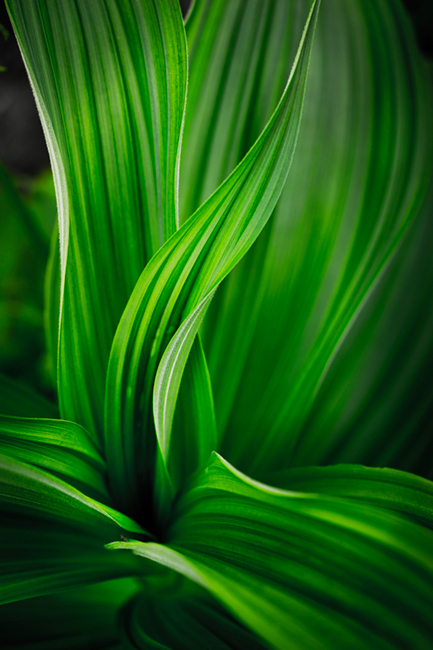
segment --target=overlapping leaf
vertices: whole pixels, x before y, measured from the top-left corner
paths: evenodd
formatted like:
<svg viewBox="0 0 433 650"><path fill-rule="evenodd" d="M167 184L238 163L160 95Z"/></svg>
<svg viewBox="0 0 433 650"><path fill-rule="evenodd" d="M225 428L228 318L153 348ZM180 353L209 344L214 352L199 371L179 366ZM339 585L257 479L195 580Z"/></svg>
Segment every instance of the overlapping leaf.
<svg viewBox="0 0 433 650"><path fill-rule="evenodd" d="M17 459L46 470L91 496L106 503L110 501L105 480L105 464L98 450L88 433L80 426L70 422L61 421L0 416L0 452Z"/></svg>
<svg viewBox="0 0 433 650"><path fill-rule="evenodd" d="M290 80L277 108L263 133L231 176L195 213L150 261L138 282L121 319L112 348L107 378L105 423L107 456L111 485L119 507L130 514L144 511L143 501L148 504L149 480L155 467L153 417L150 407L155 375L161 356L173 333L185 317L189 316L216 287L242 257L257 237L271 214L285 181L293 154L299 128L310 54L319 4L313 3ZM158 509L164 509L158 494L168 492L157 485Z"/></svg>
<svg viewBox="0 0 433 650"><path fill-rule="evenodd" d="M176 199L178 151L186 87L186 44L179 5L176 0L144 2L88 2L84 0L51 2L40 0L12 0L7 3L28 69L44 126L53 166L58 201L63 285L62 317L60 337L59 388L62 416L82 424L94 435L102 433L103 400L107 360L115 328L132 289L145 264L176 227Z"/></svg>
<svg viewBox="0 0 433 650"><path fill-rule="evenodd" d="M418 385L424 385L425 370L411 368L415 342L409 332L421 331L422 321L409 306L403 313L387 306L393 292L411 291L409 282L418 284L419 306L427 300L429 281L414 274L406 279L391 277L378 298L375 313L364 322L363 342L343 343L409 223L415 218L430 177L432 154L431 94L428 76L420 59L406 18L399 2L350 2L330 0L323 9L314 46L297 156L273 218L256 245L221 288L205 319L204 342L214 391L216 415L225 455L249 471L259 472L270 464L280 466L315 462L351 461L374 463L378 453L382 462L404 465L415 421L425 422L427 397L417 403ZM217 186L256 136L282 85L281 66L289 64L305 4L279 2L266 4L269 12L252 92L246 78L254 66L254 26L263 3L250 3L237 14L236 3L199 3L186 28L191 54L190 99L186 114L181 191L187 205L194 206ZM386 399L374 397L382 370L372 363L386 348L393 370L380 385L388 390ZM344 446L334 448L330 432L344 427ZM392 444L403 410L406 423L399 437L401 445ZM367 408L379 414L371 427L362 420ZM333 362L342 360L329 382L325 379ZM426 326L422 354L431 355ZM218 135L207 130L210 122L218 124ZM423 442L413 454L422 455ZM370 349L370 359L364 363L364 356ZM226 25L225 39L219 27ZM345 409L354 416L345 419ZM240 110L242 100L250 104ZM398 345L404 335L408 343ZM323 382L322 395L316 396ZM421 425L419 435L426 438Z"/></svg>
<svg viewBox="0 0 433 650"><path fill-rule="evenodd" d="M433 522L433 484L429 481L412 474L387 468L374 468L348 464L323 467L303 467L268 474L269 484L281 488L303 492L331 495L344 498L348 497L358 499L370 504L407 515L426 526L431 527Z"/></svg>
<svg viewBox="0 0 433 650"><path fill-rule="evenodd" d="M121 617L122 633L122 648L143 650L150 648L170 650L192 650L205 648L215 650L243 650L247 648L254 650L260 650L264 647L257 637L234 619L203 589L175 574L166 590L143 594L130 602L123 612Z"/></svg>
<svg viewBox="0 0 433 650"><path fill-rule="evenodd" d="M218 285L247 252L269 218L283 189L298 133L318 4L314 3L291 79L264 133L255 141L279 99L310 3L198 0L187 26L192 64L181 200L184 221L220 184L217 190L177 232L178 150L186 86L186 49L176 0L86 2L82 0L8 0L43 116L57 181L60 213L63 294L59 370L62 414L87 426L91 434L71 422L4 418L0 424L0 482L2 521L0 601L33 598L21 611L8 604L11 622L26 619L42 626L34 641L42 648L91 643L91 648L117 644L112 617L125 596L135 592L131 583L103 603L100 589L63 596L53 614L66 626L55 638L47 628L47 594L119 576L141 573L141 595L122 610L121 648L246 647L424 649L432 639L433 494L430 482L401 472L349 466L270 471L314 460L362 456L370 449L369 430L358 411L376 405L381 436L374 448L374 458L401 457L413 422L410 416L388 452L398 382L390 384L386 400L370 398L380 380L380 358L350 385L351 361L359 370L364 349L375 356L388 325L374 326L371 314L391 320L395 308L385 270L416 214L428 181L431 140L427 86L398 2L327 0L319 27L299 157L271 223L212 305L205 330L223 445L232 459L292 491L269 487L249 479L217 455L179 496L166 526L172 492L203 462L217 441L211 385L201 341L195 337ZM137 522L107 506L100 447L105 445L115 506L161 533L166 544L155 544ZM400 342L429 329L416 323L425 294L421 291L405 327L393 334L384 358L395 357ZM421 358L430 345L423 340L402 392L417 392L428 364ZM105 398L105 439L102 435L103 386L109 348L126 300L146 262L120 323L111 350ZM56 349L56 299L50 300L47 315L52 352ZM56 295L56 246L53 240L47 295ZM26 416L45 415L46 404L27 394ZM424 419L429 388L418 398L414 422ZM340 413L343 392L359 426L351 431L351 418ZM379 280L382 284L370 309L352 326ZM8 384L14 416L20 391ZM27 648L29 637L11 635ZM376 384L371 382L371 367L379 370ZM389 362L384 377L396 374Z"/></svg>
<svg viewBox="0 0 433 650"><path fill-rule="evenodd" d="M124 515L103 504L88 497L65 482L38 468L5 455L3 449L0 458L0 509L2 513L2 535L0 545L0 602L5 603L60 591L73 587L137 573L140 568L125 557L121 562L116 561L104 550L103 544L130 531L146 535L145 531L137 524Z"/></svg>
<svg viewBox="0 0 433 650"><path fill-rule="evenodd" d="M125 600L133 596L138 588L138 582L132 579L122 579L72 590L64 593L41 597L9 604L2 606L2 646L4 650L11 650L18 647L22 650L104 650L118 648L119 638L117 622L118 611Z"/></svg>
<svg viewBox="0 0 433 650"><path fill-rule="evenodd" d="M167 546L135 542L110 544L109 549L126 549L167 566L206 588L232 612L242 623L261 636L273 648L364 648L427 647L432 634L431 608L433 599L432 581L433 563L431 531L384 507L377 508L356 499L331 497L326 495L284 491L257 483L241 474L218 456L182 496L176 507L177 519L169 532ZM410 512L413 491L405 477L396 485L393 477L382 481L391 494L395 488L399 499ZM429 493L429 483L420 479ZM360 490L363 479L359 476Z"/></svg>
<svg viewBox="0 0 433 650"><path fill-rule="evenodd" d="M430 295L433 284L433 265L428 242L431 242L433 205L431 200L390 265L376 290L341 347L317 395L296 451L295 464L354 462L361 461L365 464L396 467L432 478L432 423L433 385L431 380L433 311ZM333 434L323 435L324 430Z"/></svg>

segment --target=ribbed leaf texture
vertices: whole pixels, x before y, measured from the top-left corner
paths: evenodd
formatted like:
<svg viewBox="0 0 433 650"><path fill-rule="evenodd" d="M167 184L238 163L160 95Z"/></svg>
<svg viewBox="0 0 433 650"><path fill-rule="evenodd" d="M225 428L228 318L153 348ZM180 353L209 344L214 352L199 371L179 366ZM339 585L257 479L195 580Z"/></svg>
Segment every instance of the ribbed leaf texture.
<svg viewBox="0 0 433 650"><path fill-rule="evenodd" d="M44 319L49 376L55 378L58 406L25 384L0 374L0 609L2 648L29 650L195 650L347 650L427 650L433 638L433 501L431 435L433 383L429 371L433 354L432 323L433 104L430 78L400 0L195 0L185 23L177 0L6 0L37 104L49 149L59 216L50 240L35 199L21 197L13 178L0 166L0 203L9 224L18 223L46 266Z"/></svg>

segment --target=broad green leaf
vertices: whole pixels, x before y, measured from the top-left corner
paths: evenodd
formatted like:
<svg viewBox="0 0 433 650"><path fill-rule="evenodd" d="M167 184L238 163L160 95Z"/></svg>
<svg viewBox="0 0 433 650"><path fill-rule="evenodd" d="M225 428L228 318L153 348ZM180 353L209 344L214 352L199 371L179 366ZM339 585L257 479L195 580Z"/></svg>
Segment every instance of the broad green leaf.
<svg viewBox="0 0 433 650"><path fill-rule="evenodd" d="M214 391L216 416L224 455L246 471L259 475L262 469L312 463L309 454L313 454L315 463L342 461L374 463L375 454L381 450L381 464L396 460L404 467L415 419L425 423L426 409L411 398L425 382L426 369L408 376L418 340L407 332L405 346L391 348L390 327L397 338L401 335L395 321L410 323L410 309L400 312L395 299L393 310L385 308L391 291L397 296L412 289L395 283L379 295L374 318L367 325L371 337L357 347L357 369L353 368L348 339L410 226L419 227L419 206L430 179L432 152L431 88L401 3L328 0L318 22L318 36L312 51L310 80L307 89L298 148L288 180L271 222L250 252L221 287L205 319L203 341ZM195 204L207 195L239 159L229 162L231 135L244 126L238 106L226 111L219 101L229 75L216 61L227 60L234 67L227 96L244 96L245 75L252 58L251 49L240 49L236 64L232 63L232 46L241 35L234 18L226 43L209 18L218 5L223 20L230 19L233 3L214 3L188 22L187 33L191 49L191 97L196 96L187 107L183 159L191 162L180 190ZM269 35L262 48L267 70L279 70L282 61L289 65L297 20L276 21L277 13L293 3L272 3ZM270 92L259 93L263 113L257 113L251 101L248 137L256 138L262 115L273 108L272 97L284 85L279 76L258 68L256 84L262 89L269 83ZM394 381L383 380L379 388L393 387L388 398L372 401L379 379L375 365L361 367L370 342L371 362L386 345ZM212 142L212 157L201 126L201 93L208 98L202 119L220 119L227 147L220 150L223 163L214 165L216 150L223 136ZM191 198L186 178L191 172L213 180L200 196ZM366 412L364 397L378 414L370 449L366 444L373 429L361 421ZM344 449L333 449L331 434L344 420ZM405 428L396 433L402 392L406 395ZM428 285L421 273L412 280L420 286L420 304L427 299ZM409 328L421 331L423 320L420 311ZM396 385L398 376L408 375L407 390ZM256 5L250 2L246 11L254 20ZM328 382L326 378L340 358L339 369ZM393 445L394 435L407 442L406 447ZM202 161L196 172L191 171L196 157ZM425 358L430 359L431 349L425 342ZM355 418L345 421L345 407ZM351 446L351 431L356 427L356 435ZM304 3L294 3L301 14ZM308 438L313 413L314 429ZM420 426L420 437L427 438Z"/></svg>
<svg viewBox="0 0 433 650"><path fill-rule="evenodd" d="M0 507L4 507L8 504L12 505L15 514L21 510L32 514L39 513L41 517L56 520L99 527L115 531L117 527L143 534L147 534L136 522L108 506L88 497L64 481L53 476L45 471L3 454L0 457L0 480L2 501Z"/></svg>
<svg viewBox="0 0 433 650"><path fill-rule="evenodd" d="M0 416L0 452L34 466L44 469L64 480L85 493L106 503L110 501L105 481L105 463L88 433L80 426L66 421L20 418Z"/></svg>
<svg viewBox="0 0 433 650"><path fill-rule="evenodd" d="M59 414L56 406L27 386L0 373L0 413L13 416L40 418L57 418Z"/></svg>
<svg viewBox="0 0 433 650"><path fill-rule="evenodd" d="M433 532L390 510L361 502L357 499L281 490L253 481L216 455L208 468L198 476L178 501L166 546L136 542L110 544L109 549L131 549L134 553L165 565L203 586L245 625L258 634L272 648L366 648L427 647L432 634L431 610L433 597L431 585L433 566Z"/></svg>
<svg viewBox="0 0 433 650"><path fill-rule="evenodd" d="M130 535L129 531L146 536L146 532L137 524L124 515L101 503L86 496L67 483L42 470L1 453L0 458L0 509L2 513L2 537L0 543L0 602L4 603L56 592L73 587L134 574L140 571L139 565L124 560L117 562L104 550L104 544L112 540L121 538L123 533Z"/></svg>
<svg viewBox="0 0 433 650"><path fill-rule="evenodd" d="M305 467L271 473L267 476L268 483L287 490L330 495L344 498L348 497L401 513L410 517L429 527L433 527L433 486L432 482L409 473L387 468L374 468L357 465L337 465L325 467Z"/></svg>
<svg viewBox="0 0 433 650"><path fill-rule="evenodd" d="M201 650L205 648L211 650L243 650L247 649L260 650L265 648L256 637L234 619L212 598L205 591L184 580L177 575L169 591L152 592L139 596L126 606L121 617L122 633L122 648L128 649Z"/></svg>
<svg viewBox="0 0 433 650"><path fill-rule="evenodd" d="M133 287L146 263L176 227L176 203L179 145L186 88L186 46L181 14L177 0L154 0L150 2L65 0L50 2L39 0L8 0L7 4L32 84L47 139L55 180L59 212L60 249L62 266L62 290L59 359L59 392L62 417L79 422L94 435L102 434L103 396L108 355L116 326Z"/></svg>
<svg viewBox="0 0 433 650"><path fill-rule="evenodd" d="M317 394L294 458L296 465L319 463L362 462L369 465L391 466L433 478L431 425L432 421L433 385L431 380L433 315L433 307L430 297L433 280L433 266L429 243L433 234L432 224L433 204L431 199L395 257L343 343ZM332 431L332 435L324 435L325 431Z"/></svg>
<svg viewBox="0 0 433 650"><path fill-rule="evenodd" d="M296 54L296 49L311 5L309 1L295 3L284 0L275 0L271 2L232 0L198 0L186 25L190 69L181 165L180 190L180 209L181 221L189 217L227 177L252 145L268 121L282 93Z"/></svg>
<svg viewBox="0 0 433 650"><path fill-rule="evenodd" d="M124 601L133 596L138 588L138 582L130 578L117 580L56 594L8 604L2 606L2 650L12 650L18 647L22 650L107 650L115 647L119 641L117 621L118 611Z"/></svg>
<svg viewBox="0 0 433 650"><path fill-rule="evenodd" d="M153 415L150 407L156 370L165 348L180 325L218 285L242 257L257 237L271 214L288 173L298 134L312 42L320 3L313 3L290 78L276 110L262 134L230 177L167 242L150 261L136 285L117 329L110 356L107 379L105 410L105 441L111 488L119 508L130 514L142 512L149 503L149 482L154 468L155 442Z"/></svg>

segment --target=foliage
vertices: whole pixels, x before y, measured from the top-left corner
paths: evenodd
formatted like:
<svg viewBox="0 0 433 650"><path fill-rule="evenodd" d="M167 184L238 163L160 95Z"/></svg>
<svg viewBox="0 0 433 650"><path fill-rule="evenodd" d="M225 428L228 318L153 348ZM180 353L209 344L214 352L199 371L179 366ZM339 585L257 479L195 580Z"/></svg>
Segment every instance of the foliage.
<svg viewBox="0 0 433 650"><path fill-rule="evenodd" d="M433 133L430 79L398 0L268 0L197 0L184 26L178 0L6 0L31 82L51 157L58 211L45 281L45 325L50 368L57 368L58 407L5 375L0 378L0 507L2 514L0 602L3 648L317 649L354 648L427 648L433 637L433 490L431 482L432 325L431 192ZM50 244L36 205L23 205L7 175L2 170L4 208L12 228L17 218L45 255Z"/></svg>

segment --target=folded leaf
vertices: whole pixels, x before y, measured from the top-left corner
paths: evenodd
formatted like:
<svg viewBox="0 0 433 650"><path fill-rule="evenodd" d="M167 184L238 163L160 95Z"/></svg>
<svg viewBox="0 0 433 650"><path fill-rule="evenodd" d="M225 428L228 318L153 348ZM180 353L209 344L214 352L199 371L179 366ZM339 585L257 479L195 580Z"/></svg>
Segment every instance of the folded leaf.
<svg viewBox="0 0 433 650"><path fill-rule="evenodd" d="M0 452L46 470L88 494L106 503L110 501L105 482L105 463L88 433L81 427L73 423L63 421L22 418L16 418L0 416Z"/></svg>
<svg viewBox="0 0 433 650"><path fill-rule="evenodd" d="M200 341L195 338L215 292L211 292L184 322L168 345L159 365L155 380L153 399L153 411L158 442L164 462L170 465L170 475L175 477L175 482L179 487L189 475L206 463L211 453L217 446L217 435L210 381ZM176 433L175 447L170 455L171 446L170 436L178 393L182 378L184 391L189 392L189 415L193 410L193 417L184 414L182 425L189 427L183 429L179 426ZM183 375L188 360L190 371Z"/></svg>
<svg viewBox="0 0 433 650"><path fill-rule="evenodd" d="M59 391L62 417L81 423L94 435L102 434L102 422L105 375L109 351L116 326L133 287L147 261L176 227L176 205L178 153L186 89L186 45L181 13L177 0L114 3L109 0L94 3L83 0L60 0L54 3L41 0L10 0L7 4L31 80L49 147L59 207L60 250L62 263L62 293L59 359Z"/></svg>
<svg viewBox="0 0 433 650"><path fill-rule="evenodd" d="M137 542L109 544L109 548L125 549L169 567L209 590L241 622L262 637L267 645L282 650L289 648L363 648L428 647L432 632L431 610L433 598L431 584L433 569L433 532L384 507L377 508L356 499L281 490L252 481L216 455L209 467L198 476L177 503L174 522L167 536L167 546Z"/></svg>
<svg viewBox="0 0 433 650"><path fill-rule="evenodd" d="M24 511L33 513L40 512L42 517L75 522L79 524L99 525L114 530L117 526L127 530L147 534L144 530L135 522L117 511L86 496L65 482L44 471L8 456L0 455L0 466L2 470L0 477L0 483L2 487L2 507L13 503L14 512Z"/></svg>
<svg viewBox="0 0 433 650"><path fill-rule="evenodd" d="M105 422L107 459L112 490L119 508L130 514L144 511L149 502L149 482L154 468L155 444L154 425L150 405L156 371L163 352L173 334L181 324L230 271L253 243L270 216L286 179L296 142L300 121L311 47L320 3L315 1L312 6L292 74L277 108L263 133L231 176L175 234L150 261L135 287L117 330L111 352L107 378Z"/></svg>
<svg viewBox="0 0 433 650"><path fill-rule="evenodd" d="M322 10L312 57L297 154L273 219L252 250L220 288L204 322L203 342L213 386L218 430L223 437L222 454L249 473L310 463L362 462L386 464L392 460L410 470L410 458L425 456L431 413L426 412L432 388L427 379L432 351L421 306L428 301L430 275L425 230L423 268L403 282L397 277L378 294L376 310L358 329L359 344L350 334L411 223L419 227L418 209L430 182L432 154L431 85L400 3L330 0ZM213 3L188 24L187 33L191 48L191 82L198 103L188 102L183 158L202 162L196 173L217 179L230 171L229 156L232 134L242 129L243 119L236 105L227 111L219 100L229 77L215 61L230 60L232 44L241 38L239 25L233 18L226 42L209 20L223 4ZM289 63L298 19L277 22L278 13L293 4L272 2L269 32L273 37L262 45L267 70ZM216 172L201 127L200 92L211 99L203 112L224 124L225 162ZM272 109L271 100L283 85L278 73L268 76L258 68L256 85L272 91L259 93L263 114ZM240 48L227 93L242 97L246 78L239 71L248 69L252 49ZM419 305L417 314L396 300L414 292L419 286ZM248 109L254 117L248 137L255 138L261 121L253 106ZM256 3L248 3L242 21L255 20ZM229 20L234 3L227 3L220 20ZM417 426L420 443L414 450L412 434ZM221 134L211 149L214 156ZM326 380L336 362L339 368ZM397 430L404 416L404 428ZM215 189L214 181L205 192Z"/></svg>

